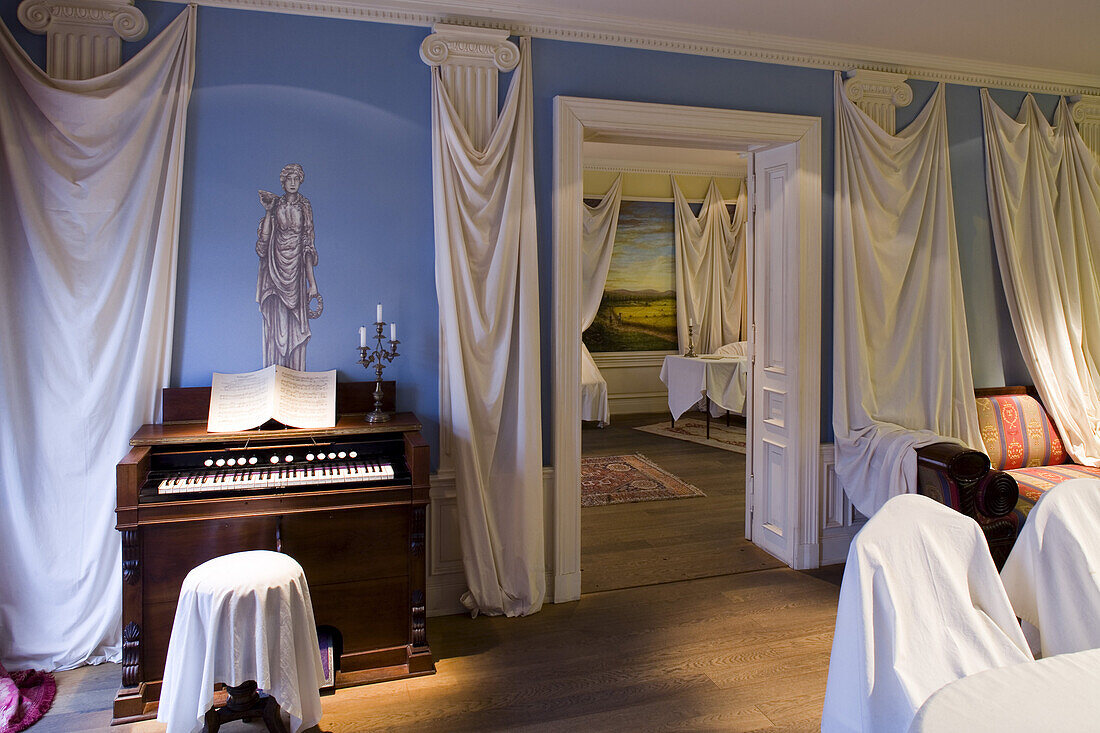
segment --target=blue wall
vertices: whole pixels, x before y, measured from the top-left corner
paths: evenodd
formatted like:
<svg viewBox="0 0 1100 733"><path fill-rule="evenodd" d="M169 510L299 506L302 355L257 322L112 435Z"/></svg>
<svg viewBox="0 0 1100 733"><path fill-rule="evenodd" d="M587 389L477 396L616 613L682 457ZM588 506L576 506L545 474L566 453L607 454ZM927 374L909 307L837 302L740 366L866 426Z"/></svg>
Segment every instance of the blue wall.
<svg viewBox="0 0 1100 733"><path fill-rule="evenodd" d="M385 374L398 380L398 408L417 412L434 447L438 441L437 330L431 202L429 72L417 55L425 28L202 7L198 17L197 76L189 114L172 384L208 385L211 371L245 371L261 367L259 315L254 301L257 261L254 249L256 226L262 215L256 189L279 191L278 171L287 162L301 162L307 174L301 191L313 201L319 262L315 275L325 300L325 315L314 321L308 359L310 370L338 368L342 380L370 378L356 363L357 327L373 318L375 302L383 301L386 319L398 321L403 354ZM822 121L823 177L822 218L822 440L831 440L833 112L831 71L587 44L535 39L533 43L536 194L539 209L545 442L549 451L551 415L551 320L553 97L569 95L818 116ZM986 200L979 89L952 85L947 90L954 198L976 386L1030 382L1012 332L995 259ZM20 31L15 16L16 0L0 0L0 16L36 61L44 57L42 38ZM180 5L138 2L150 19L152 37L180 11ZM913 81L915 102L898 112L899 128L909 123L932 94L934 83ZM1018 109L1023 94L995 90L994 99L1012 114ZM1043 95L1039 103L1050 116L1057 98ZM142 44L127 44L126 58Z"/></svg>

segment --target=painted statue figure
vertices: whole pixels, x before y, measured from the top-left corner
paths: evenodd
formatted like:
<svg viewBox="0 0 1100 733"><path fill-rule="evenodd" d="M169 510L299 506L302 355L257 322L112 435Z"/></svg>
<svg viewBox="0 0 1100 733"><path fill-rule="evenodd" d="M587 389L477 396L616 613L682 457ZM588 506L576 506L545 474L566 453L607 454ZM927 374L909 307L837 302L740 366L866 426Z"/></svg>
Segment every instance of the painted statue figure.
<svg viewBox="0 0 1100 733"><path fill-rule="evenodd" d="M263 190L259 191L260 200L266 212L259 225L256 246L259 263L256 298L263 321L263 367L277 364L304 372L306 361L306 349L311 333L309 319L319 317L323 308L323 301L318 291L313 270L318 260L314 242L314 225L311 204L298 190L304 180L304 170L300 164L288 164L282 170L279 178L285 193L281 196ZM315 299L317 303L316 311L309 308Z"/></svg>

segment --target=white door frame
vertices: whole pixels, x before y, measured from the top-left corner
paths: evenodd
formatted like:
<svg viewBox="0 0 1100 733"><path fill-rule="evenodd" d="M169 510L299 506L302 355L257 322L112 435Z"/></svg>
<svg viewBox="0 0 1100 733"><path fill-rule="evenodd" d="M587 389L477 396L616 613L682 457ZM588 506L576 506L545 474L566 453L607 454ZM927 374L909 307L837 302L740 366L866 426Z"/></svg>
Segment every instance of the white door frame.
<svg viewBox="0 0 1100 733"><path fill-rule="evenodd" d="M583 143L586 139L634 139L654 144L735 149L748 144L797 143L800 228L797 251L786 253L787 266L798 270L794 301L783 304L784 326L797 333L799 360L798 403L790 414L798 417L787 476L795 483L792 531L797 550L790 563L797 568L818 566L818 448L820 428L821 216L821 122L815 117L559 96L555 98L555 131L553 221L553 417L554 453L553 532L554 602L564 602L580 598L580 309Z"/></svg>

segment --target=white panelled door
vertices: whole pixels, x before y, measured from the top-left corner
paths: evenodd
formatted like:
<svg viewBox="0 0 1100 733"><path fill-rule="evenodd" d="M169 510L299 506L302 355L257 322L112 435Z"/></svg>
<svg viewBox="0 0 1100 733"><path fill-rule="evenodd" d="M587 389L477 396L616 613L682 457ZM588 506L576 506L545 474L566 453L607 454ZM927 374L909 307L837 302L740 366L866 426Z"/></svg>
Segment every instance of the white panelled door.
<svg viewBox="0 0 1100 733"><path fill-rule="evenodd" d="M766 284L766 287L753 287L750 302L752 371L751 445L747 527L751 541L789 565L794 565L797 544L794 530L798 523L799 431L799 402L796 393L800 377L797 305L799 298L799 194L796 144L791 143L754 153L753 221L750 270L754 284Z"/></svg>

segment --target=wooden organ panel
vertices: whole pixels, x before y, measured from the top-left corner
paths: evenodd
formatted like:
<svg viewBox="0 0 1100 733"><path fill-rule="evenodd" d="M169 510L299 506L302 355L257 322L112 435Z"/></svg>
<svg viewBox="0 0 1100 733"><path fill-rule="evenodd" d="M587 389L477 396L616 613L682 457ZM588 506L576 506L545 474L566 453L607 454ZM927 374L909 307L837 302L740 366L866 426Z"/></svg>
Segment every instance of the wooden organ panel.
<svg viewBox="0 0 1100 733"><path fill-rule="evenodd" d="M363 415L373 408L373 383L343 383L337 388L338 423L328 430L262 429L229 433L206 433L209 388L166 389L163 396L165 423L143 426L131 440L132 449L117 466L117 526L123 542L123 683L114 701L114 725L154 717L172 622L183 579L190 569L216 556L252 549L279 550L295 558L305 570L317 624L337 630L337 687L434 673L434 663L425 633L425 518L429 489L429 448L419 432L422 426L413 414L399 413L386 423L368 424ZM393 383L386 383L387 408L392 409ZM240 465L206 466L220 458Z"/></svg>

